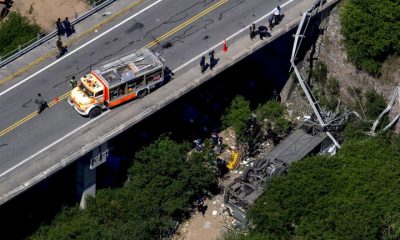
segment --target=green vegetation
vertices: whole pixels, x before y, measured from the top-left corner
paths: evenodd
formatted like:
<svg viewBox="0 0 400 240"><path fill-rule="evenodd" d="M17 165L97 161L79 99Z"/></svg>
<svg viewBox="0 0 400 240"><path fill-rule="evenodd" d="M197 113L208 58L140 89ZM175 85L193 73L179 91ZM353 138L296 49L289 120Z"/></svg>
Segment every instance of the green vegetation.
<svg viewBox="0 0 400 240"><path fill-rule="evenodd" d="M42 31L39 25L35 23L31 23L28 18L21 15L17 12L11 12L5 20L0 23L0 56L3 56L18 48L18 46L26 43L33 39Z"/></svg>
<svg viewBox="0 0 400 240"><path fill-rule="evenodd" d="M371 119L373 119L377 118L384 109L385 109L386 105L384 98L384 97L373 90L369 90L365 92L364 97L364 104L366 112L367 117Z"/></svg>
<svg viewBox="0 0 400 240"><path fill-rule="evenodd" d="M315 82L324 84L327 78L327 75L328 71L327 67L325 63L321 62L318 61L315 66L312 70L311 73L312 77L315 81Z"/></svg>
<svg viewBox="0 0 400 240"><path fill-rule="evenodd" d="M232 101L230 106L227 110L225 115L223 115L222 120L223 127L226 128L230 126L232 126L236 132L239 137L244 133L246 125L246 123L251 117L251 115L250 102L246 100L243 96L237 96Z"/></svg>
<svg viewBox="0 0 400 240"><path fill-rule="evenodd" d="M247 236L238 236L230 235L227 239L360 239L400 239L400 233L400 177L400 163L399 159L400 149L400 136L385 135L361 140L349 140L337 155L331 157L323 156L310 157L292 165L287 175L275 178L268 185L265 192L257 201L248 214L255 226Z"/></svg>
<svg viewBox="0 0 400 240"><path fill-rule="evenodd" d="M328 79L328 70L326 64L323 62L317 62L313 69L311 71L311 79L313 80L314 84L315 95L318 100L320 105L325 108L329 110L333 110L337 107L340 91L340 84L337 79L332 77Z"/></svg>
<svg viewBox="0 0 400 240"><path fill-rule="evenodd" d="M258 107L256 111L256 117L259 124L264 127L267 131L268 132L274 132L278 134L278 135L282 135L286 133L290 127L291 126L290 122L286 119L284 111L285 111L285 109L279 102L273 101L269 101L264 104Z"/></svg>
<svg viewBox="0 0 400 240"><path fill-rule="evenodd" d="M124 187L117 189L107 189L98 191L96 198L89 198L87 210L79 210L78 207L72 208L65 208L57 217L50 226L43 226L31 239L145 239L155 239L167 237L171 230L188 215L191 206L198 194L203 195L217 188L216 179L210 170L204 166L204 157L198 156L188 159L187 154L190 149L189 143L179 144L167 138L163 137L143 149L135 155L133 166L128 170L129 178Z"/></svg>
<svg viewBox="0 0 400 240"><path fill-rule="evenodd" d="M356 66L373 74L378 74L382 64L387 57L391 55L400 55L400 26L399 22L400 16L400 1L394 0L345 0L340 15L342 29L341 30L344 37L344 44L347 49L348 56L353 61Z"/></svg>

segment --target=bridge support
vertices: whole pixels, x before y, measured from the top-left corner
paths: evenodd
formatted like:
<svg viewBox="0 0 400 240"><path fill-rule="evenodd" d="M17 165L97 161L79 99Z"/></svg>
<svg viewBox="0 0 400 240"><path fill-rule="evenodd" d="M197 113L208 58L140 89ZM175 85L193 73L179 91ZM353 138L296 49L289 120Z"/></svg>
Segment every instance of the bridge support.
<svg viewBox="0 0 400 240"><path fill-rule="evenodd" d="M90 195L91 196L95 196L96 190L96 167L100 165L106 161L108 156L108 146L107 142L106 142L95 148L89 153L85 155L85 156L78 160L77 165L77 199L80 203L80 208L85 209L86 205L86 197Z"/></svg>
<svg viewBox="0 0 400 240"><path fill-rule="evenodd" d="M95 197L96 189L96 168L92 169L90 168L90 164L91 154L89 154L84 157L78 160L77 165L77 199L80 203L80 208L85 210L86 206L86 197L90 195Z"/></svg>

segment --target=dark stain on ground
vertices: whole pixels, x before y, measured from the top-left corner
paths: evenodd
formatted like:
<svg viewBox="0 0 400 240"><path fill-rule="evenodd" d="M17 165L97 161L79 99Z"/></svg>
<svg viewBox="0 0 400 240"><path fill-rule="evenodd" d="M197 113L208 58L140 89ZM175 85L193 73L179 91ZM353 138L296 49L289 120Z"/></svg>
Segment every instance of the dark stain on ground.
<svg viewBox="0 0 400 240"><path fill-rule="evenodd" d="M126 34L127 32L128 34L133 32L144 27L145 26L141 23L137 22L132 25L134 26L132 26L126 30Z"/></svg>
<svg viewBox="0 0 400 240"><path fill-rule="evenodd" d="M119 38L115 38L114 37L113 42L115 42L119 40Z"/></svg>
<svg viewBox="0 0 400 240"><path fill-rule="evenodd" d="M171 47L174 45L170 42L165 43L162 47L164 49L166 49Z"/></svg>
<svg viewBox="0 0 400 240"><path fill-rule="evenodd" d="M94 50L93 53L92 51L89 55L91 56L95 54Z"/></svg>
<svg viewBox="0 0 400 240"><path fill-rule="evenodd" d="M210 36L206 35L203 37L203 40L207 40L209 37Z"/></svg>
<svg viewBox="0 0 400 240"><path fill-rule="evenodd" d="M105 45L107 45L111 42L107 41L106 40Z"/></svg>
<svg viewBox="0 0 400 240"><path fill-rule="evenodd" d="M0 144L0 147L3 147L9 145L7 144Z"/></svg>
<svg viewBox="0 0 400 240"><path fill-rule="evenodd" d="M30 99L30 100L26 102L21 106L25 108L29 106L27 106L31 101L32 103L32 99Z"/></svg>

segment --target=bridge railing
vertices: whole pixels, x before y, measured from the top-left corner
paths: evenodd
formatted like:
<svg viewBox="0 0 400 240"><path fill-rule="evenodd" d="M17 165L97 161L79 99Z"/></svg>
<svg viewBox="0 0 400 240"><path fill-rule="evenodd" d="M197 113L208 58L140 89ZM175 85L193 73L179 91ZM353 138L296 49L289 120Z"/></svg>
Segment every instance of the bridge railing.
<svg viewBox="0 0 400 240"><path fill-rule="evenodd" d="M21 45L16 49L0 57L0 68L3 67L21 56L47 41L48 41L57 35L57 29L47 34L39 34L33 39L32 39L26 43ZM91 9L79 16L76 12L75 19L71 21L71 24L74 25L85 19L106 6L115 1L116 0L92 0Z"/></svg>

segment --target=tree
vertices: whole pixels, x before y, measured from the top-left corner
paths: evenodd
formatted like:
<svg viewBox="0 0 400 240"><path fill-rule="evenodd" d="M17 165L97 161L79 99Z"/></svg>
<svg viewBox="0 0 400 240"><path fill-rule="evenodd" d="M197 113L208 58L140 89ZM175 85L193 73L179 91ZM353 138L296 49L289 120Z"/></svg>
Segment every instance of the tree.
<svg viewBox="0 0 400 240"><path fill-rule="evenodd" d="M256 114L257 120L268 132L272 131L278 133L276 134L281 135L287 132L291 125L284 115L285 108L279 102L273 101L269 101L264 104L258 107L256 111Z"/></svg>
<svg viewBox="0 0 400 240"><path fill-rule="evenodd" d="M162 137L152 144L144 148L135 155L132 166L128 171L130 177L124 187L116 189L107 189L99 190L95 198L89 198L86 210L81 211L76 207L71 209L67 208L62 211L50 226L42 226L32 239L130 239L146 239L167 238L178 222L182 221L189 213L193 202L197 195L204 194L214 190L217 186L217 182L211 170L205 167L204 159L187 158L191 146L187 143L179 144L166 137Z"/></svg>
<svg viewBox="0 0 400 240"><path fill-rule="evenodd" d="M398 22L400 18L400 2L393 0L348 0L343 3L340 15L341 25L341 31L344 37L344 44L347 50L347 53L350 59L358 68L363 69L373 74L378 74L383 61L390 55L395 55L400 53L400 26Z"/></svg>
<svg viewBox="0 0 400 240"><path fill-rule="evenodd" d="M232 126L236 132L239 137L243 134L243 130L244 131L246 126L246 122L251 118L251 115L250 102L246 100L243 96L236 96L231 103L230 107L227 109L226 114L222 116L222 122L225 128Z"/></svg>
<svg viewBox="0 0 400 240"><path fill-rule="evenodd" d="M0 23L0 56L7 54L14 50L18 48L18 46L24 44L33 39L42 31L39 25L35 23L31 23L28 18L21 15L17 12L12 12L7 16L9 17Z"/></svg>
<svg viewBox="0 0 400 240"><path fill-rule="evenodd" d="M336 155L331 157L323 156L310 157L291 165L287 175L276 178L267 184L265 192L255 203L248 214L255 227L245 236L240 239L400 239L400 217L400 190L398 186L400 182L400 162L398 157L400 153L400 136L388 134L362 140L351 140L343 145L341 151Z"/></svg>

